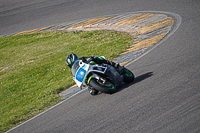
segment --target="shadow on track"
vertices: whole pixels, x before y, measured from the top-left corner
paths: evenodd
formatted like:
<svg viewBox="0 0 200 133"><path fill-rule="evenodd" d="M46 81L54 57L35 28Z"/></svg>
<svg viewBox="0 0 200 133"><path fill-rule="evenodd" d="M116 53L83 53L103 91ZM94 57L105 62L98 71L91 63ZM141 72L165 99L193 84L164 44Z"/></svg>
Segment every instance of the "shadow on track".
<svg viewBox="0 0 200 133"><path fill-rule="evenodd" d="M144 74L143 74L134 78L136 79L132 82L128 84L123 84L118 88L116 93L132 85L140 82L152 76L153 74L153 72L148 72Z"/></svg>

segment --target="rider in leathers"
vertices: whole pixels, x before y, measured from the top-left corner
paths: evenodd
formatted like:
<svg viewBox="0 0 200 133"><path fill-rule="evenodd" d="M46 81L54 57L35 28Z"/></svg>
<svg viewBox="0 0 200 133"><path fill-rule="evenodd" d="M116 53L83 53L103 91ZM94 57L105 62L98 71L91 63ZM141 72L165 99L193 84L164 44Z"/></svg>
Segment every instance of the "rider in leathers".
<svg viewBox="0 0 200 133"><path fill-rule="evenodd" d="M101 59L97 57L93 56L89 57L84 57L78 58L78 56L76 54L72 53L68 55L66 59L66 62L71 69L72 65L76 62L74 61L81 60L85 63L89 63L93 61L98 64L104 64L102 63L110 65L116 68L120 67L119 63L115 63L111 61L105 59Z"/></svg>

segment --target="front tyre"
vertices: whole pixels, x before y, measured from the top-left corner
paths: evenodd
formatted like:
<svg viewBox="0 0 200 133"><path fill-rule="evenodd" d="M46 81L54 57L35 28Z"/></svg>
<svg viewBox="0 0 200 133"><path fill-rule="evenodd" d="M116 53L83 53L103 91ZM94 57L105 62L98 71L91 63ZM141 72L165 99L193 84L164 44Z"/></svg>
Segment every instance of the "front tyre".
<svg viewBox="0 0 200 133"><path fill-rule="evenodd" d="M103 84L97 81L97 79L93 78L92 78L89 83L89 85L93 87L94 88L96 88L94 89L103 93L106 93L111 94L116 92L116 86L115 88L114 84L110 83L112 82L106 81L107 82Z"/></svg>
<svg viewBox="0 0 200 133"><path fill-rule="evenodd" d="M129 70L125 68L124 67L124 72L122 73L124 80L125 83L129 83L135 80L133 79L135 78L133 73Z"/></svg>

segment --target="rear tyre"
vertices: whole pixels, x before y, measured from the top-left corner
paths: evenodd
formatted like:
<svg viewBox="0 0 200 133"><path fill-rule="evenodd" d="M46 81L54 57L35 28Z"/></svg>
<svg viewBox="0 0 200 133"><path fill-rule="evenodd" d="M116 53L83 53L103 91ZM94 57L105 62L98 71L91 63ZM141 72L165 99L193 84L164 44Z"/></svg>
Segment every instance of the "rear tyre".
<svg viewBox="0 0 200 133"><path fill-rule="evenodd" d="M89 85L93 87L94 88L96 88L94 89L103 93L106 93L111 94L115 92L116 92L116 87L114 86L115 85L110 82L108 81L107 80L105 84L100 83L96 80L98 79L94 79L94 78L90 80Z"/></svg>
<svg viewBox="0 0 200 133"><path fill-rule="evenodd" d="M124 67L124 72L122 73L124 80L125 83L129 83L134 81L134 77L135 78L133 73L129 70L125 68Z"/></svg>

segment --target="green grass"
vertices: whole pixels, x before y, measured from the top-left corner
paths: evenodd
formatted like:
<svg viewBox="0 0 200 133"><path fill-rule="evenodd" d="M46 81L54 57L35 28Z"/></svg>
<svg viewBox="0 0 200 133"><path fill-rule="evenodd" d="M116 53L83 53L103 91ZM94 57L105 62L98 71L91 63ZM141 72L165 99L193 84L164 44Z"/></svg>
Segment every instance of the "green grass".
<svg viewBox="0 0 200 133"><path fill-rule="evenodd" d="M65 63L65 59L68 54L74 52L80 57L83 56L99 56L104 55L107 59L112 60L127 49L132 44L134 37L126 34L108 31L72 32L61 32L55 31L53 32L45 32L41 33L27 34L16 36L1 37L0 40L0 132L4 132L13 127L28 119L41 112L62 100L58 95L59 92L75 84L72 78L70 70Z"/></svg>

